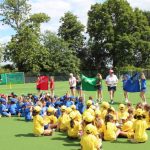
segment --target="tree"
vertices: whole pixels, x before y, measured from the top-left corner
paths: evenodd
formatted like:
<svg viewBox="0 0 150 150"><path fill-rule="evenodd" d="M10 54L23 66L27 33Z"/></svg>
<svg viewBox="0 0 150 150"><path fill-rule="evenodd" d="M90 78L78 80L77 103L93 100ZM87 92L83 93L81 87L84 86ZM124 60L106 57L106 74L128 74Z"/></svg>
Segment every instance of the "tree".
<svg viewBox="0 0 150 150"><path fill-rule="evenodd" d="M76 16L71 12L67 12L60 20L61 26L59 27L58 34L61 38L65 41L69 43L69 47L73 50L75 54L79 57L83 47L84 43L84 38L83 33L84 29L84 25L82 25L80 21L79 22L77 16Z"/></svg>
<svg viewBox="0 0 150 150"><path fill-rule="evenodd" d="M150 27L147 16L145 16L145 13L144 13L140 10L137 8L134 12L136 17L136 21L135 32L133 35L135 38L136 36L135 53L135 61L134 65L137 67L145 67L150 65Z"/></svg>
<svg viewBox="0 0 150 150"><path fill-rule="evenodd" d="M0 61L1 63L3 58L4 46L3 48L2 44L0 44Z"/></svg>
<svg viewBox="0 0 150 150"><path fill-rule="evenodd" d="M15 30L18 30L20 27L22 23L23 22L28 18L30 10L31 10L31 6L27 3L29 1L27 0L4 0L0 5L0 16L2 16L2 20L1 21L5 24L9 25L10 26Z"/></svg>
<svg viewBox="0 0 150 150"><path fill-rule="evenodd" d="M15 36L12 37L11 41L7 44L5 54L6 59L13 61L18 69L20 70L18 71L22 71L29 72L27 71L37 72L42 71L44 67L47 62L45 62L49 59L48 57L48 53L44 46L41 44L40 35L40 24L49 20L49 18L46 14L42 13L38 14L31 15L30 18L26 20L21 24L20 28Z"/></svg>
<svg viewBox="0 0 150 150"><path fill-rule="evenodd" d="M143 13L146 17L149 23L149 27L150 25L150 11L143 11Z"/></svg>
<svg viewBox="0 0 150 150"><path fill-rule="evenodd" d="M89 16L88 22L88 26L87 30L90 36L90 39L93 52L93 56L95 57L96 65L100 65L102 67L106 67L111 64L115 67L116 67L128 64L129 60L131 62L133 54L134 42L135 39L132 36L134 25L135 20L134 19L134 15L132 9L126 1L122 0L108 0L102 4L98 4L98 3L92 6L91 9L88 14Z"/></svg>
<svg viewBox="0 0 150 150"><path fill-rule="evenodd" d="M43 38L42 39L44 47L48 50L48 57L49 59L47 65L47 69L51 72L55 73L59 73L68 75L70 72L77 73L79 72L80 61L79 60L74 54L72 50L72 49L69 48L69 44L64 41L64 40L60 38L55 34L49 31L47 31L43 34Z"/></svg>

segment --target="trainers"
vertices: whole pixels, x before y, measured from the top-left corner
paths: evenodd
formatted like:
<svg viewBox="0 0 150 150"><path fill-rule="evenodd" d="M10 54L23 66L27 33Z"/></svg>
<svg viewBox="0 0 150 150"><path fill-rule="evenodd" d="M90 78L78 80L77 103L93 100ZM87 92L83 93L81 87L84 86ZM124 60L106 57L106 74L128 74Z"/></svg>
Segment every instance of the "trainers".
<svg viewBox="0 0 150 150"><path fill-rule="evenodd" d="M112 100L111 99L110 104L114 104L114 100Z"/></svg>
<svg viewBox="0 0 150 150"><path fill-rule="evenodd" d="M128 103L130 101L127 99L125 99L125 103Z"/></svg>

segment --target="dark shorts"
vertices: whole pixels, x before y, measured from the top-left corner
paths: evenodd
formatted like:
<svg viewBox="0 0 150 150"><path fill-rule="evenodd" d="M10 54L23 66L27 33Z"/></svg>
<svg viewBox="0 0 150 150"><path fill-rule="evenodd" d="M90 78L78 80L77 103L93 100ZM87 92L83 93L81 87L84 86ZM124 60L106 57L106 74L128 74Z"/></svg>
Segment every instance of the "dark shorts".
<svg viewBox="0 0 150 150"><path fill-rule="evenodd" d="M142 91L140 92L146 92L146 88L144 88L140 90Z"/></svg>
<svg viewBox="0 0 150 150"><path fill-rule="evenodd" d="M39 87L35 88L39 91L40 91L40 88Z"/></svg>
<svg viewBox="0 0 150 150"><path fill-rule="evenodd" d="M116 86L110 87L109 85L108 87L108 91L116 91Z"/></svg>
<svg viewBox="0 0 150 150"><path fill-rule="evenodd" d="M77 86L76 89L77 90L82 90L82 87L81 86Z"/></svg>
<svg viewBox="0 0 150 150"><path fill-rule="evenodd" d="M99 86L96 86L96 89L100 91L102 90L102 86L101 85L97 85Z"/></svg>
<svg viewBox="0 0 150 150"><path fill-rule="evenodd" d="M45 125L44 126L44 130L47 130L49 126L49 124Z"/></svg>
<svg viewBox="0 0 150 150"><path fill-rule="evenodd" d="M75 87L70 87L70 89L75 89Z"/></svg>

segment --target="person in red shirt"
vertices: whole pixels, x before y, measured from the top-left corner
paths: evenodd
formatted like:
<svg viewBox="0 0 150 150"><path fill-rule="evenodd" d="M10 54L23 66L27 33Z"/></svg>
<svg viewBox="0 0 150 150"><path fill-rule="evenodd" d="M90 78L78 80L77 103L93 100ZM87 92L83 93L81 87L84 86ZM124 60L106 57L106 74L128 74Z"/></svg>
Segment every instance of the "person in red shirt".
<svg viewBox="0 0 150 150"><path fill-rule="evenodd" d="M52 75L50 78L50 88L51 96L54 96L54 77Z"/></svg>
<svg viewBox="0 0 150 150"><path fill-rule="evenodd" d="M36 83L36 88L38 92L38 95L40 95L40 89L41 91L40 86L40 76L38 76Z"/></svg>

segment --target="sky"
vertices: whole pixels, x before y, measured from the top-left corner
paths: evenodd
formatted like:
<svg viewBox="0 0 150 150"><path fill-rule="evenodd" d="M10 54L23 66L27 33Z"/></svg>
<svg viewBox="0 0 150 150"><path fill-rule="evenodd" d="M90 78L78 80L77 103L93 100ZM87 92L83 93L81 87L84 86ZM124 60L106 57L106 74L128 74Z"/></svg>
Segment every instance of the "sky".
<svg viewBox="0 0 150 150"><path fill-rule="evenodd" d="M106 0L29 0L29 2L32 6L32 13L36 13L43 12L47 14L51 17L51 20L47 23L41 25L41 29L43 33L46 30L50 30L57 33L60 23L59 22L60 18L64 15L65 12L70 11L77 15L79 20L86 26L87 20L87 13L91 6L91 5L96 3L97 2L101 2L101 3ZM15 34L15 33L10 27L6 25L2 25L2 23L0 23L0 43L6 43L11 39L11 35ZM143 10L150 10L150 0L127 0L133 8L138 7ZM1 3L2 0L0 0Z"/></svg>

